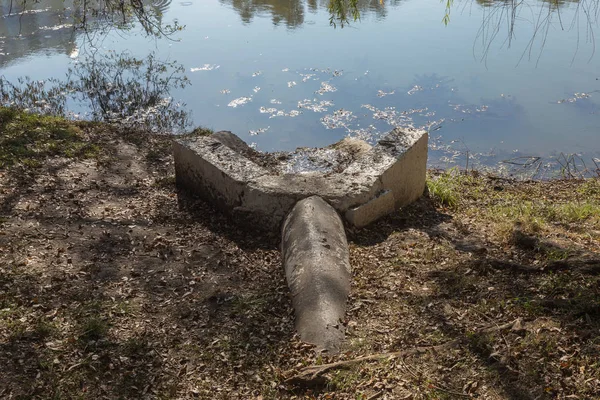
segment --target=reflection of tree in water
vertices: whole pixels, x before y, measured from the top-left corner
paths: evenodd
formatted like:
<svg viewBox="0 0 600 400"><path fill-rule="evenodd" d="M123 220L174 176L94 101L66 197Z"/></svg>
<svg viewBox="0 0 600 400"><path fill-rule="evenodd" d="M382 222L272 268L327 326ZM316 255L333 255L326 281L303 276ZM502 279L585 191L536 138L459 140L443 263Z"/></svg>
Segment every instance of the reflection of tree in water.
<svg viewBox="0 0 600 400"><path fill-rule="evenodd" d="M577 31L577 38L573 46L575 56L582 41L590 42L595 47L594 29L600 15L600 1L596 0L533 0L529 2L525 1L505 0L476 0L477 3L483 7L484 13L483 22L477 34L477 39L481 44L481 59L485 60L493 43L497 41L510 48L516 38L515 34L516 24L523 25L530 24L533 31L532 36L526 38L527 42L524 50L521 59L535 57L539 61L551 28L556 28L567 31L573 30ZM568 19L561 10L568 7L573 9ZM452 5L454 1L450 0L448 4ZM581 29L585 31L582 36Z"/></svg>
<svg viewBox="0 0 600 400"><path fill-rule="evenodd" d="M76 50L76 32L91 34L96 31L107 31L114 28L123 29L130 29L138 22L146 34L153 35L169 34L179 27L166 25L163 20L163 15L170 5L171 0L51 0L38 1L24 0L0 0L0 67L5 67L12 61L39 51L58 52L69 54Z"/></svg>
<svg viewBox="0 0 600 400"><path fill-rule="evenodd" d="M162 17L170 5L171 0L47 0L43 1L19 0L0 0L3 19L16 20L19 34L23 34L23 28L35 27L35 21L40 20L44 26L49 28L61 24L72 25L80 29L95 29L107 24L113 26L128 27L135 21L141 24L148 34L169 33L163 25ZM44 23L52 20L53 24L48 25Z"/></svg>
<svg viewBox="0 0 600 400"><path fill-rule="evenodd" d="M72 9L68 3L64 3L63 0L49 0L42 3L36 3L28 4L25 9L22 3L12 0L0 0L0 10L3 16L0 20L0 37L2 37L0 44L0 67L7 67L12 61L39 51L56 52L69 54L75 49L75 37L72 26L65 24L65 14L64 7L66 6Z"/></svg>
<svg viewBox="0 0 600 400"><path fill-rule="evenodd" d="M333 18L332 22L338 22L344 24L353 19L353 15L367 15L372 13L378 18L385 18L387 15L387 7L399 5L402 0L388 0L384 1L378 0L219 0L224 4L229 4L239 13L244 23L250 23L253 19L255 15L266 14L271 14L272 18L273 24L277 26L283 22L288 28L294 28L303 24L306 12L316 12L320 9L327 9L331 13Z"/></svg>
<svg viewBox="0 0 600 400"><path fill-rule="evenodd" d="M485 7L487 7L501 4L505 6L516 6L521 5L513 0L476 0L477 3ZM548 4L551 9L557 9L563 6L573 3L578 3L580 0L539 0L542 2Z"/></svg>
<svg viewBox="0 0 600 400"><path fill-rule="evenodd" d="M302 0L219 0L225 4L229 4L239 13L241 18L244 23L250 23L256 14L271 13L274 26L278 25L283 21L287 27L293 28L304 23L304 5Z"/></svg>
<svg viewBox="0 0 600 400"><path fill-rule="evenodd" d="M184 68L176 63L159 61L153 53L144 59L137 59L126 53L118 55L111 53L104 56L91 57L83 60L70 69L65 80L52 78L45 82L23 78L13 83L0 76L0 105L50 115L68 115L68 105L76 103L91 120L102 121L133 127L141 127L154 132L164 132L183 131L188 125L188 115L183 104L179 104L170 97L170 89L186 87L190 83L183 74Z"/></svg>

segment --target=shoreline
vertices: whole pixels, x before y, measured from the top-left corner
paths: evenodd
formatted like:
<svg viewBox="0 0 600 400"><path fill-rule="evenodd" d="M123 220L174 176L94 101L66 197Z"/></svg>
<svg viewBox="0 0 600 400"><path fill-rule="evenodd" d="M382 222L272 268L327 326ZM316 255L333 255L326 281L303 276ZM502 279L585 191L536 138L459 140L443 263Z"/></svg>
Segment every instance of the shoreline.
<svg viewBox="0 0 600 400"><path fill-rule="evenodd" d="M181 195L176 189L169 137L115 129L100 123L66 122L60 118L25 115L0 109L0 354L0 396L10 398L140 398L267 399L470 398L594 398L600 391L600 371L598 367L600 314L600 180L517 181L474 173L429 170L427 191L419 201L363 229L347 229L353 273L345 325L348 332L339 356L316 353L294 335L293 313L279 253L279 232L260 234L244 230L205 203ZM350 361L343 369L331 368L314 380L296 380L305 367ZM386 357L400 351L401 357Z"/></svg>

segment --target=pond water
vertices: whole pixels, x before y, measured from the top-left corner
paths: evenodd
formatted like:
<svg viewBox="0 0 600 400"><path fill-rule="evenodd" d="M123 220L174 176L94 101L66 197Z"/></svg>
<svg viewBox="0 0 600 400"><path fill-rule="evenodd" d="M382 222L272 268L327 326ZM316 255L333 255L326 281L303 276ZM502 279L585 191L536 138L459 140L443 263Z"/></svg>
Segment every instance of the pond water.
<svg viewBox="0 0 600 400"><path fill-rule="evenodd" d="M181 64L191 84L171 89L169 95L190 113L192 123L218 130L230 130L260 150L289 150L301 146L325 146L349 135L373 141L394 126L421 126L431 131L431 165L445 166L472 164L491 165L510 159L509 165L550 162L594 170L594 159L600 157L600 54L595 54L598 8L598 1L526 1L514 6L512 2L485 0L454 1L445 25L446 3L435 0L359 0L360 20L332 27L326 0L219 0L146 2L148 6L161 13L160 20L167 24L175 20L185 28L167 37L146 36L135 22L128 30L108 29L74 31L68 17L79 10L69 1L49 0L28 7L26 14L9 0L2 0L4 17L0 18L0 74L11 83L26 75L35 80L64 77L68 69L85 62L86 57L126 53L142 59L152 52L156 58ZM83 103L71 100L67 107L85 116Z"/></svg>

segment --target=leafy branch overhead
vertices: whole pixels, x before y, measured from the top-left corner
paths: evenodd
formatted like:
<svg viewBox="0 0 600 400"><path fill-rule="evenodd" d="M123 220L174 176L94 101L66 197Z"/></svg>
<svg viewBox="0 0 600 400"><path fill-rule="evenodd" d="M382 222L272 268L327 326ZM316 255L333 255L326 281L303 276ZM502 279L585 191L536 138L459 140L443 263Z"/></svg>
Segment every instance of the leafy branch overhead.
<svg viewBox="0 0 600 400"><path fill-rule="evenodd" d="M328 6L328 10L330 14L330 24L335 27L336 25L337 20L342 28L351 21L349 20L356 21L360 19L360 13L358 5L358 0L329 0ZM383 0L378 0L383 4Z"/></svg>
<svg viewBox="0 0 600 400"><path fill-rule="evenodd" d="M66 22L72 24L75 29L90 32L94 30L108 31L114 28L121 30L128 30L139 24L147 35L159 37L169 37L185 28L175 20L167 24L163 20L163 16L170 2L147 2L140 0L73 0L72 6L64 8L63 16ZM38 4L38 0L10 0L8 7L8 15L16 11L22 14L29 12L34 4Z"/></svg>
<svg viewBox="0 0 600 400"><path fill-rule="evenodd" d="M171 89L182 88L190 84L184 73L184 67L174 62L162 61L152 52L144 60L132 56L127 52L91 57L79 62L70 68L64 80L53 78L43 81L22 78L13 83L0 75L0 105L48 115L71 115L66 106L69 101L75 101L89 111L88 117L94 120L120 124L131 127L142 127L153 132L183 131L189 126L188 115L184 105L173 100L169 93Z"/></svg>

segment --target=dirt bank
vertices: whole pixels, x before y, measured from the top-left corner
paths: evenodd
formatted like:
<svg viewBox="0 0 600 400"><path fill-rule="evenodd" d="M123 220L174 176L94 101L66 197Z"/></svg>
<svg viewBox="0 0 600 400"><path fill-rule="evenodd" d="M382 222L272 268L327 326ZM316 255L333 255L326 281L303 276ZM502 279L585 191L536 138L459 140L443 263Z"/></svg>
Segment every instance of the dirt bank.
<svg viewBox="0 0 600 400"><path fill-rule="evenodd" d="M137 398L274 399L285 398L360 399L445 399L466 398L509 399L600 398L600 187L599 181L516 182L459 172L430 172L428 193L414 205L367 228L349 232L353 278L344 348L337 358L318 355L294 336L293 314L280 259L278 231L270 237L242 231L208 205L179 195L175 187L169 137L150 136L91 123L67 123L58 119L36 117L4 110L0 114L0 385L0 398ZM372 357L307 372L305 367L364 357Z"/></svg>

